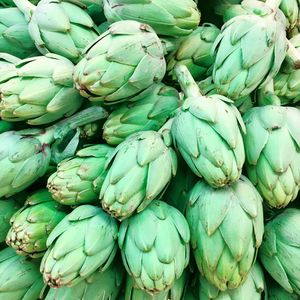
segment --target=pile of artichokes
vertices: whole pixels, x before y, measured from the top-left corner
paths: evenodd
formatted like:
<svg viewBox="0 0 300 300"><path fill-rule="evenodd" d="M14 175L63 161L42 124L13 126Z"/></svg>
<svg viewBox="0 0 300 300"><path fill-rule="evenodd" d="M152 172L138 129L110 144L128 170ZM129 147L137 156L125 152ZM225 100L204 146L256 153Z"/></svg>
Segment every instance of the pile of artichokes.
<svg viewBox="0 0 300 300"><path fill-rule="evenodd" d="M297 300L300 296L300 0L0 0L0 300Z"/></svg>

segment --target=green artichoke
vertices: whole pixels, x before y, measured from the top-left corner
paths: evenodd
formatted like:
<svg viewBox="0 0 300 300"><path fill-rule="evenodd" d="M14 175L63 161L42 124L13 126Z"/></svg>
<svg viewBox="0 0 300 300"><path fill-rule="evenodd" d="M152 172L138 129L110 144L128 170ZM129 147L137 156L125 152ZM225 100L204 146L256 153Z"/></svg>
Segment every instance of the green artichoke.
<svg viewBox="0 0 300 300"><path fill-rule="evenodd" d="M107 19L111 23L122 20L133 20L148 24L160 35L169 36L182 36L190 34L198 25L200 21L200 12L198 11L196 3L192 0L180 0L182 1L171 0L166 1L156 0L104 0L104 13Z"/></svg>
<svg viewBox="0 0 300 300"><path fill-rule="evenodd" d="M14 125L13 123L1 120L0 121L0 134L11 130L13 129L13 125Z"/></svg>
<svg viewBox="0 0 300 300"><path fill-rule="evenodd" d="M52 195L53 198L60 203L66 205L76 205L98 201L98 197L105 177L107 173L105 166L109 156L112 152L113 148L106 145L100 145L94 145L84 148L77 152L75 157L64 160L58 165L56 172L49 177L47 186Z"/></svg>
<svg viewBox="0 0 300 300"><path fill-rule="evenodd" d="M175 176L177 168L177 158L175 152L170 146L170 141L164 139L160 133L153 131L142 131L130 136L116 148L110 157L107 163L108 173L101 188L100 197L102 201L102 206L108 213L121 220L127 218L136 211L139 213L149 205L151 201L162 194L173 176Z"/></svg>
<svg viewBox="0 0 300 300"><path fill-rule="evenodd" d="M103 10L103 1L101 0L77 0L80 4L85 5L85 8L87 12L91 17L93 20L97 25L102 22L105 21L105 18Z"/></svg>
<svg viewBox="0 0 300 300"><path fill-rule="evenodd" d="M27 0L13 0L28 21L28 31L38 50L44 55L48 53L54 53L63 56L76 64L81 59L84 48L98 37L99 33L97 28L93 21L86 11L82 8L86 6L79 6L79 1L47 0L42 0L35 6Z"/></svg>
<svg viewBox="0 0 300 300"><path fill-rule="evenodd" d="M268 105L263 107L257 107L250 110L244 115L244 120L246 127L246 133L244 136L244 141L246 152L246 165L249 178L256 187L263 197L271 207L279 208L284 207L296 198L299 190L300 184L300 135L299 128L300 112L297 108L287 107L281 107L272 105Z"/></svg>
<svg viewBox="0 0 300 300"><path fill-rule="evenodd" d="M148 25L133 21L120 21L111 25L108 30L97 39L85 50L84 57L75 68L74 78L76 87L83 96L93 101L102 101L112 103L125 100L126 98L134 96L149 87L155 82L159 82L165 74L166 66L164 57L162 44L153 29Z"/></svg>
<svg viewBox="0 0 300 300"><path fill-rule="evenodd" d="M214 48L216 56L213 71L213 77L218 93L225 95L233 100L241 98L248 95L258 87L262 86L272 79L277 74L286 54L287 46L285 27L285 18L282 12L275 7L271 8L268 5L258 1L244 1L244 6L254 14L236 16L230 20L224 25L220 34L215 43Z"/></svg>
<svg viewBox="0 0 300 300"><path fill-rule="evenodd" d="M12 198L13 199L0 199L0 243L3 243L10 228L10 219L15 212L19 209L21 205L16 201Z"/></svg>
<svg viewBox="0 0 300 300"><path fill-rule="evenodd" d="M181 64L186 65L195 80L200 80L205 78L210 74L212 70L212 66L214 62L214 58L211 52L213 45L220 32L220 31L215 25L211 24L205 24L199 27L195 30L192 33L182 40L179 47L176 52L169 55L167 69L169 75L173 75L174 79L176 79L174 72L175 66Z"/></svg>
<svg viewBox="0 0 300 300"><path fill-rule="evenodd" d="M298 262L300 261L300 237L299 230L300 222L300 210L298 209L289 208L285 210L271 221L266 224L263 242L259 251L259 256L262 263L265 268L269 273L287 292L292 293L294 292L300 295L300 266Z"/></svg>
<svg viewBox="0 0 300 300"><path fill-rule="evenodd" d="M292 294L288 292L282 288L278 285L272 282L272 285L268 284L268 300L299 300L299 299L298 295L294 293Z"/></svg>
<svg viewBox="0 0 300 300"><path fill-rule="evenodd" d="M38 52L28 32L28 26L26 21L22 13L16 8L12 8L8 8L0 9L0 52L4 52L21 58L26 58Z"/></svg>
<svg viewBox="0 0 300 300"><path fill-rule="evenodd" d="M176 280L172 286L168 291L164 291L153 295L149 294L145 291L140 289L135 286L135 282L131 276L127 276L127 280L125 290L125 295L124 300L182 300L186 300L185 295L187 291L187 289L188 271L186 269L182 274L180 278Z"/></svg>
<svg viewBox="0 0 300 300"><path fill-rule="evenodd" d="M176 89L165 85L162 83L158 83L152 85L145 91L134 97L129 99L127 103L122 105L112 112L104 124L103 138L107 141L108 144L117 145L124 141L128 136L139 131L152 130L157 131L164 125L168 118L172 116L180 104L179 95Z"/></svg>
<svg viewBox="0 0 300 300"><path fill-rule="evenodd" d="M12 248L6 248L0 252L0 299L15 300L28 300L39 299L40 292L42 291L44 285L41 274L39 272L39 260L30 260L23 256L18 256Z"/></svg>
<svg viewBox="0 0 300 300"><path fill-rule="evenodd" d="M186 98L181 108L175 116L171 131L175 145L191 169L197 176L202 177L211 185L215 187L221 187L236 181L240 177L245 158L243 142L239 126L244 127L240 114L237 109L231 103L232 101L220 95L202 96L195 82L185 66L176 66L176 72L177 76Z"/></svg>
<svg viewBox="0 0 300 300"><path fill-rule="evenodd" d="M268 300L267 293L267 287L265 281L264 274L262 269L257 262L253 266L245 282L239 288L224 291L220 291L217 287L210 283L202 276L200 280L199 299L204 300L221 300L225 299L232 300L240 300L244 299L259 300Z"/></svg>
<svg viewBox="0 0 300 300"><path fill-rule="evenodd" d="M29 197L27 199L23 207L13 215L10 221L11 223L11 227L6 238L6 243L16 250L17 254L22 255L27 255L31 257L41 257L47 249L46 245L46 241L50 233L66 215L52 198L50 193L45 188L34 193Z"/></svg>
<svg viewBox="0 0 300 300"><path fill-rule="evenodd" d="M109 267L113 260L117 250L118 224L113 218L103 212L100 208L89 205L82 205L75 209L60 222L50 234L47 240L47 246L49 248L43 257L40 270L46 283L54 288L66 286L71 287L81 282L97 270L104 271Z"/></svg>
<svg viewBox="0 0 300 300"><path fill-rule="evenodd" d="M258 249L261 244L264 230L262 200L259 194L248 179L242 175L240 180L230 186L218 189L214 189L203 181L199 181L191 191L189 197L190 201L186 213L187 220L189 224L191 232L191 243L198 268L204 277L222 291L236 288L244 283L252 266L255 261Z"/></svg>
<svg viewBox="0 0 300 300"><path fill-rule="evenodd" d="M3 120L12 121L27 121L28 124L35 125L47 124L64 117L69 116L75 112L80 108L83 99L73 86L74 82L72 77L74 68L73 64L68 60L60 56L52 54L45 56L40 56L23 60L15 66L17 66L16 75L9 80L1 84L1 93L0 112Z"/></svg>
<svg viewBox="0 0 300 300"><path fill-rule="evenodd" d="M123 262L128 273L132 276L137 287L153 294L165 291L171 288L175 281L179 279L189 262L189 256L190 250L189 246L190 236L188 225L183 215L176 209L161 201L155 200L142 212L133 216L121 223L118 240L121 251Z"/></svg>
<svg viewBox="0 0 300 300"><path fill-rule="evenodd" d="M0 172L0 197L8 197L24 190L25 189L46 173L51 159L55 158L55 150L51 152L50 147L55 142L63 141L63 138L74 129L87 123L106 117L107 113L102 107L93 107L82 111L71 117L46 129L30 129L19 131L10 131L0 134L0 168L6 172ZM70 154L73 155L73 150Z"/></svg>
<svg viewBox="0 0 300 300"><path fill-rule="evenodd" d="M64 287L56 289L55 288L51 288L44 300L80 300L84 299L89 300L115 300L119 294L124 275L124 271L121 265L115 261L108 269L102 272L96 271L91 275L83 281L79 283L73 287Z"/></svg>

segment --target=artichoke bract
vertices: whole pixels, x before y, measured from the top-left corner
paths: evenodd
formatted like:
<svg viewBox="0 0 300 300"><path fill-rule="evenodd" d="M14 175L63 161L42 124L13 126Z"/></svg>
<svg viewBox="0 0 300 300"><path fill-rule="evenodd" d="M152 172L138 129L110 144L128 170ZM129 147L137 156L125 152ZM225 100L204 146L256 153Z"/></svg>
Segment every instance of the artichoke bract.
<svg viewBox="0 0 300 300"><path fill-rule="evenodd" d="M268 0L266 4L258 1L243 1L244 5L254 14L236 16L225 23L219 36L215 42L214 49L216 56L213 71L213 77L218 93L222 94L234 100L248 95L258 87L268 83L278 72L286 54L287 48L287 42L285 28L285 18L282 12L275 7L269 7L268 3L274 0Z"/></svg>
<svg viewBox="0 0 300 300"><path fill-rule="evenodd" d="M211 52L214 43L220 32L220 31L215 25L211 24L204 24L193 31L192 33L182 40L176 52L169 55L167 69L168 73L176 79L176 75L174 73L174 69L176 65L181 64L186 65L195 80L200 80L205 78L210 74L212 70L212 66L214 62L214 57Z"/></svg>
<svg viewBox="0 0 300 300"><path fill-rule="evenodd" d="M161 201L155 200L142 212L131 217L121 223L118 240L121 251L123 263L127 271L132 277L137 287L146 291L151 294L166 291L171 288L175 281L179 279L189 262L189 254L190 250L189 245L190 237L190 233L188 225L183 215L176 209Z"/></svg>
<svg viewBox="0 0 300 300"><path fill-rule="evenodd" d="M300 294L300 284L299 280L300 276L300 265L297 263L300 259L300 234L298 229L300 225L300 210L298 209L289 208L266 224L263 242L259 251L259 256L263 265L268 272L287 292L292 293Z"/></svg>
<svg viewBox="0 0 300 300"><path fill-rule="evenodd" d="M29 196L24 205L20 210L13 215L10 221L11 227L6 238L6 243L16 250L17 254L33 257L41 257L47 249L46 245L46 241L50 233L61 220L65 217L66 213L63 212L52 198L50 193L46 189L42 189Z"/></svg>
<svg viewBox="0 0 300 300"><path fill-rule="evenodd" d="M20 203L19 203L13 199L6 199L4 200L0 199L0 243L4 242L7 234L10 228L10 219L17 210L20 209Z"/></svg>
<svg viewBox="0 0 300 300"><path fill-rule="evenodd" d="M26 257L17 255L13 249L9 248L6 248L0 252L0 298L13 300L38 299L44 285L42 277L39 271L39 260L28 260Z"/></svg>
<svg viewBox="0 0 300 300"><path fill-rule="evenodd" d="M102 206L108 213L121 220L127 218L136 211L139 213L153 200L162 194L173 176L175 176L177 169L177 157L175 152L170 146L169 140L164 138L160 133L153 131L143 131L130 136L115 149L107 163L108 173L101 188L100 197Z"/></svg>
<svg viewBox="0 0 300 300"><path fill-rule="evenodd" d="M199 299L204 300L220 300L224 299L235 300L249 299L254 300L268 300L267 293L267 288L266 283L264 278L264 274L262 269L258 263L253 265L253 266L245 282L240 287L231 290L221 291L216 287L210 283L203 277L200 278Z"/></svg>
<svg viewBox="0 0 300 300"><path fill-rule="evenodd" d="M20 61L20 59L12 55L5 53L0 53L0 84L4 83L6 81L16 75L17 70L15 64L19 63Z"/></svg>
<svg viewBox="0 0 300 300"><path fill-rule="evenodd" d="M38 52L36 48L34 43L31 38L28 31L28 25L23 15L18 8L12 8L0 9L0 52L4 52L21 58L26 58Z"/></svg>
<svg viewBox="0 0 300 300"><path fill-rule="evenodd" d="M58 289L52 288L50 289L45 298L45 300L80 300L84 299L97 300L116 300L121 288L122 280L123 282L124 272L123 268L116 260L108 269L102 272L96 271L91 275L83 281L79 283L73 287L62 287Z"/></svg>
<svg viewBox="0 0 300 300"><path fill-rule="evenodd" d="M79 93L74 87L73 76L74 65L67 58L52 54L25 59L16 64L17 69L15 76L11 76L9 80L1 84L0 95L1 95L0 110L1 119L9 121L26 121L31 125L38 125L51 123L61 118L69 116L76 112L81 106L83 99Z"/></svg>
<svg viewBox="0 0 300 300"><path fill-rule="evenodd" d="M107 19L111 23L122 20L133 20L149 24L158 34L168 36L181 36L190 34L198 25L200 21L200 14L197 8L197 4L192 0L184 0L180 1L172 0L167 1L155 0L104 0L104 13Z"/></svg>
<svg viewBox="0 0 300 300"><path fill-rule="evenodd" d="M45 174L49 166L51 155L52 159L56 151L51 151L50 146L55 142L63 141L64 137L78 127L90 122L92 122L107 116L107 112L102 107L93 107L82 111L71 117L45 129L28 129L17 131L10 131L0 134L0 168L7 171L0 173L0 197L8 197L24 190ZM70 154L73 155L73 150Z"/></svg>
<svg viewBox="0 0 300 300"><path fill-rule="evenodd" d="M220 95L202 96L198 87L186 67L181 65L176 67L176 72L180 85L184 92L186 98L181 108L175 116L172 126L171 131L175 145L190 168L197 176L202 177L211 185L215 187L221 187L236 181L240 177L245 158L243 142L240 127L244 129L244 124L238 111L230 100Z"/></svg>
<svg viewBox="0 0 300 300"><path fill-rule="evenodd" d="M65 57L75 63L76 63L82 58L82 53L86 46L95 40L99 35L98 30L92 19L84 9L85 6L81 7L77 5L79 1L46 0L42 0L35 6L27 0L13 0L16 5L25 16L28 22L28 31L38 50L44 55L48 53L54 53Z"/></svg>
<svg viewBox="0 0 300 300"><path fill-rule="evenodd" d="M52 287L73 286L81 282L97 270L104 271L110 266L115 256L117 249L118 227L117 221L103 212L100 208L89 205L82 205L75 209L60 222L50 234L47 240L47 247L49 247L42 260L40 269L44 279L45 283Z"/></svg>
<svg viewBox="0 0 300 300"><path fill-rule="evenodd" d="M271 105L261 107L257 107L250 110L244 115L244 120L246 127L246 133L244 136L244 141L246 152L246 165L249 178L256 187L268 204L269 206L277 208L285 207L296 198L299 191L300 183L300 133L299 129L300 111L296 108Z"/></svg>
<svg viewBox="0 0 300 300"><path fill-rule="evenodd" d="M272 282L272 284L268 284L268 300L299 300L299 299L298 295L294 293L292 294L288 292L280 286L277 284Z"/></svg>
<svg viewBox="0 0 300 300"><path fill-rule="evenodd" d="M0 121L0 134L5 132L8 131L13 130L13 123L1 120Z"/></svg>
<svg viewBox="0 0 300 300"><path fill-rule="evenodd" d="M242 176L238 182L220 189L215 189L208 185L203 181L199 181L190 192L189 199L189 205L187 208L186 215L191 231L191 243L198 268L202 275L204 277L222 291L236 288L244 283L256 258L258 249L261 244L264 230L262 200L259 194L251 183L246 177Z"/></svg>
<svg viewBox="0 0 300 300"><path fill-rule="evenodd" d="M107 172L105 166L109 156L114 149L104 144L100 145L93 145L82 149L77 152L76 156L62 161L57 167L56 172L51 175L48 180L47 186L52 195L53 198L58 202L65 205L76 205L98 201L100 191Z"/></svg>
<svg viewBox="0 0 300 300"><path fill-rule="evenodd" d="M136 96L130 99L127 103L122 105L112 112L104 124L103 138L111 145L118 145L130 135L140 131L151 130L158 131L173 114L180 104L179 95L176 89L165 85L162 83L153 84L153 85L143 92Z"/></svg>
<svg viewBox="0 0 300 300"><path fill-rule="evenodd" d="M79 62L75 68L74 77L76 87L82 95L90 100L95 101L108 102L112 103L122 101L139 93L155 83L160 81L165 74L166 64L164 57L162 44L155 32L150 26L134 21L121 21L115 23L88 47L86 48L83 59Z"/></svg>

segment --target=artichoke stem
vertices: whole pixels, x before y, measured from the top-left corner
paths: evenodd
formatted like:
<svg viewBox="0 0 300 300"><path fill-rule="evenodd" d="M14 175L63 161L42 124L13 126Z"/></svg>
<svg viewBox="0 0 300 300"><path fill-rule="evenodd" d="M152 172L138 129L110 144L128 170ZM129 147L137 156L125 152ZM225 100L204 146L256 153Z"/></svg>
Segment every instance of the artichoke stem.
<svg viewBox="0 0 300 300"><path fill-rule="evenodd" d="M281 0L267 0L266 3L268 6L274 10L277 10L280 4L281 4Z"/></svg>
<svg viewBox="0 0 300 300"><path fill-rule="evenodd" d="M288 45L287 57L286 58L291 65L292 65L294 69L300 69L300 53L298 49L289 41L287 41Z"/></svg>
<svg viewBox="0 0 300 300"><path fill-rule="evenodd" d="M191 97L197 97L202 96L199 88L194 79L185 65L179 65L175 67L175 72L176 76L181 88L184 93L186 98Z"/></svg>
<svg viewBox="0 0 300 300"><path fill-rule="evenodd" d="M30 1L26 0L13 0L13 1L17 7L24 15L27 21L30 21L31 18L34 10L35 10L36 6L31 3Z"/></svg>

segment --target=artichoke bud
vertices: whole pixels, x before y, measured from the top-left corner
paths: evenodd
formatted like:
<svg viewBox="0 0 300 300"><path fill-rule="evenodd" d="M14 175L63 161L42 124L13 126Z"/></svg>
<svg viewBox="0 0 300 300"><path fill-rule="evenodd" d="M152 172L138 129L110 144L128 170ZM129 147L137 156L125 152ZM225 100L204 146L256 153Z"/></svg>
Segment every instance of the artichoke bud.
<svg viewBox="0 0 300 300"><path fill-rule="evenodd" d="M171 131L175 145L190 168L197 176L202 177L211 185L215 187L221 187L234 182L239 179L245 159L244 148L241 131L244 130L244 125L241 117L237 109L232 103L232 101L220 95L202 96L198 87L185 65L178 65L176 69L177 76L183 91L184 91L186 99L173 120ZM207 139L208 135L211 138Z"/></svg>
<svg viewBox="0 0 300 300"><path fill-rule="evenodd" d="M117 221L105 213L98 207L90 205L81 205L75 209L62 220L54 229L50 234L47 240L47 245L48 249L43 258L40 269L45 282L52 287L57 288L66 286L72 287L86 279L96 271L105 271L112 263L117 250L118 226Z"/></svg>
<svg viewBox="0 0 300 300"><path fill-rule="evenodd" d="M245 282L257 255L258 249L261 244L264 230L262 198L251 183L246 177L242 176L240 180L229 186L217 189L214 189L203 181L200 181L194 186L189 195L189 204L186 211L186 215L191 231L191 245L197 265L201 275L220 290L224 291L237 288Z"/></svg>
<svg viewBox="0 0 300 300"><path fill-rule="evenodd" d="M101 189L100 196L102 206L108 213L121 220L127 218L136 211L140 212L148 206L152 200L162 195L173 176L175 176L177 169L177 157L175 151L169 146L165 142L161 134L154 131L141 131L130 136L123 142L117 146L108 160L107 165L108 172Z"/></svg>
<svg viewBox="0 0 300 300"><path fill-rule="evenodd" d="M189 262L189 256L190 250L189 245L190 237L190 233L188 225L183 215L176 209L161 201L155 200L143 211L127 219L121 223L118 240L121 251L123 263L127 271L133 278L136 287L152 294L168 291L173 285L182 275Z"/></svg>
<svg viewBox="0 0 300 300"><path fill-rule="evenodd" d="M16 250L17 254L33 257L41 257L47 249L46 242L48 236L58 223L64 218L66 214L53 199L50 193L45 189L36 192L29 197L22 208L11 217L11 227L6 238L6 243Z"/></svg>

